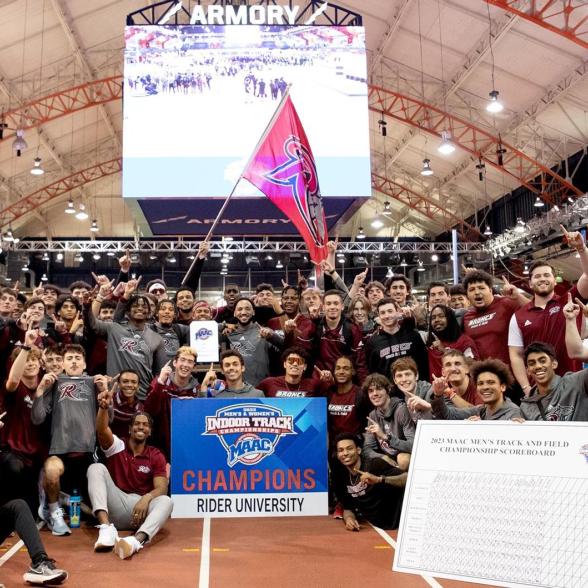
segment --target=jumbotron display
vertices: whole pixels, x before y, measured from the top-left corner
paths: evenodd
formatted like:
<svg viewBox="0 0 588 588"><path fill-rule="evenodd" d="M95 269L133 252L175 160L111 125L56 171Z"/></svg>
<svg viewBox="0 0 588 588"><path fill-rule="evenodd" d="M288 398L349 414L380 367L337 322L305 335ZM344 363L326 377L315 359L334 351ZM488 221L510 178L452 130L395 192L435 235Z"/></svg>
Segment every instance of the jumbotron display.
<svg viewBox="0 0 588 588"><path fill-rule="evenodd" d="M130 198L226 197L230 193L288 87L316 159L321 192L324 197L369 197L371 193L368 112L366 74L365 35L363 27L225 25L221 26L186 26L130 26L126 28L124 110L123 196ZM241 180L235 193L239 196L262 196L247 180Z"/></svg>

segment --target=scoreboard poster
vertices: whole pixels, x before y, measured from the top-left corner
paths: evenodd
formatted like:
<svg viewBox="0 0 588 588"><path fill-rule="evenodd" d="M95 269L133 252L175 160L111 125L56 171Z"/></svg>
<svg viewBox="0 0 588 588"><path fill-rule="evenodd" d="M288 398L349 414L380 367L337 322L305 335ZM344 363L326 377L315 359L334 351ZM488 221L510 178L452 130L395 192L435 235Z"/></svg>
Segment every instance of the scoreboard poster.
<svg viewBox="0 0 588 588"><path fill-rule="evenodd" d="M233 399L172 399L172 437L171 492L174 503L173 518L303 516L327 515L328 509L326 398L275 399L261 398L237 400Z"/></svg>

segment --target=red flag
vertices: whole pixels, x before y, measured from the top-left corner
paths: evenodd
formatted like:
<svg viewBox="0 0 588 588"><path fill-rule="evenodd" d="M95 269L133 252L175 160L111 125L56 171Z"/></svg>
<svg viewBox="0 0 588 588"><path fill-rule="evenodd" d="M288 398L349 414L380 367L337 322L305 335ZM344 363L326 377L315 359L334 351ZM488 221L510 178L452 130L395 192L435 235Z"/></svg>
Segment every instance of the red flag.
<svg viewBox="0 0 588 588"><path fill-rule="evenodd" d="M315 161L305 132L290 97L288 95L275 117L265 136L244 172L243 177L247 179L269 198L292 222L303 238L308 248L311 259L318 263L328 256L327 247L328 234L319 186Z"/></svg>

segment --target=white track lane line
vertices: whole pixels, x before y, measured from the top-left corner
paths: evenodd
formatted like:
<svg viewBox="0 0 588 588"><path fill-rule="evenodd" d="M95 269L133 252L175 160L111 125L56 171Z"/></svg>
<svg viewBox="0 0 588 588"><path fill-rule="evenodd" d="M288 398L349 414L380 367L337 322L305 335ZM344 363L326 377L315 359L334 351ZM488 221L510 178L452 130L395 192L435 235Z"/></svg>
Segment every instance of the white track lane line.
<svg viewBox="0 0 588 588"><path fill-rule="evenodd" d="M373 525L371 525L374 530L395 550L397 549L397 544L395 540L384 530ZM432 588L443 588L441 584L434 578L430 576L420 575Z"/></svg>
<svg viewBox="0 0 588 588"><path fill-rule="evenodd" d="M201 548L200 573L199 578L199 588L209 588L210 564L210 539L211 519L207 517L203 519L203 526Z"/></svg>

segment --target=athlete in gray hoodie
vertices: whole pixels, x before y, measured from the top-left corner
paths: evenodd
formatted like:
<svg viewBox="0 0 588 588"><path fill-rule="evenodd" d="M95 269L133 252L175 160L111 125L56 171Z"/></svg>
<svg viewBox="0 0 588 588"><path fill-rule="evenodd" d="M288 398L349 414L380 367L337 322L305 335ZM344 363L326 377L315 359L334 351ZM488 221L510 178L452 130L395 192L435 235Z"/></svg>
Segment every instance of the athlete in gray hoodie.
<svg viewBox="0 0 588 588"><path fill-rule="evenodd" d="M434 418L445 420L459 420L463 419L478 420L510 420L516 418L521 418L521 410L509 399L504 396L507 387L511 385L513 380L510 370L504 362L496 359L489 359L472 364L470 368L470 376L476 383L478 393L483 400L485 404L464 408L458 408L448 404L445 399L444 394L437 395L434 388L431 404Z"/></svg>
<svg viewBox="0 0 588 588"><path fill-rule="evenodd" d="M555 370L558 364L555 349L550 345L539 341L528 345L524 352L525 363L528 375L534 379L535 385L531 388L530 395L521 400L521 410L523 417L527 420L567 421L588 421L588 370L584 369L578 372L569 372L562 376L556 375Z"/></svg>
<svg viewBox="0 0 588 588"><path fill-rule="evenodd" d="M255 388L250 384L244 382L243 378L246 368L244 360L239 352L231 349L222 352L220 356L220 365L226 381L219 380L215 371L211 370L206 373L199 392L199 397L230 398L241 398L264 397L263 392Z"/></svg>
<svg viewBox="0 0 588 588"><path fill-rule="evenodd" d="M404 471L408 470L415 432L415 425L404 402L396 398L391 397L392 384L385 376L376 373L368 376L365 380L362 388L374 407L368 418L368 424L363 446L363 456L367 459L386 457L395 463Z"/></svg>

